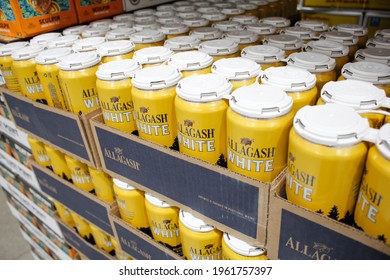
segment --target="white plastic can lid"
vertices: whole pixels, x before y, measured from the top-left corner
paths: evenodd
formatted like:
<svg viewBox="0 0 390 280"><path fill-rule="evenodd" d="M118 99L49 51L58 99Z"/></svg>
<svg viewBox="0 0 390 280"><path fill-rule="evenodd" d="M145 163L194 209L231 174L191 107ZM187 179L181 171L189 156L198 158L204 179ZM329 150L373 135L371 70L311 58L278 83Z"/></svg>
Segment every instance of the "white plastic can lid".
<svg viewBox="0 0 390 280"><path fill-rule="evenodd" d="M315 31L312 30L312 29L305 27L291 26L293 27L288 27L281 31L280 34L283 34L295 36L303 40L308 40L313 39L316 35Z"/></svg>
<svg viewBox="0 0 390 280"><path fill-rule="evenodd" d="M130 39L135 43L150 43L162 41L165 39L165 35L160 31L154 30L144 30L132 34L130 35Z"/></svg>
<svg viewBox="0 0 390 280"><path fill-rule="evenodd" d="M246 58L238 57L233 58L227 58L221 59L215 62L212 67L212 73L220 75L230 80L238 80L247 79L255 77L259 75L261 70L261 66L254 61Z"/></svg>
<svg viewBox="0 0 390 280"><path fill-rule="evenodd" d="M143 65L144 64L151 64L162 63L166 61L174 54L173 51L166 47L162 46L153 46L155 47L150 47L141 49L134 52L133 59Z"/></svg>
<svg viewBox="0 0 390 280"><path fill-rule="evenodd" d="M110 56L120 55L128 53L134 50L135 46L134 43L129 40L119 40L115 41L111 41L107 42L101 44L96 47L97 51L101 57Z"/></svg>
<svg viewBox="0 0 390 280"><path fill-rule="evenodd" d="M35 58L35 60L37 64L46 65L54 64L58 63L59 59L62 57L72 54L73 52L72 48L68 47L63 47L65 48L54 48L46 50L41 51Z"/></svg>
<svg viewBox="0 0 390 280"><path fill-rule="evenodd" d="M107 32L105 36L106 39L111 41L129 39L130 37L130 35L136 32L134 28L126 27L119 27L121 28L114 29Z"/></svg>
<svg viewBox="0 0 390 280"><path fill-rule="evenodd" d="M150 21L152 22L136 22L133 27L137 32L146 30L147 31L154 31L159 29L160 28L160 24L154 21Z"/></svg>
<svg viewBox="0 0 390 280"><path fill-rule="evenodd" d="M249 118L266 119L276 118L285 115L291 111L293 104L292 97L288 96L282 88L270 85L256 83L251 85L238 88L232 94L229 103L231 109L237 113Z"/></svg>
<svg viewBox="0 0 390 280"><path fill-rule="evenodd" d="M157 19L162 17L163 18L176 16L174 15L176 14L174 10L169 10L165 11L156 11L154 14L156 18L157 21Z"/></svg>
<svg viewBox="0 0 390 280"><path fill-rule="evenodd" d="M363 36L367 35L368 31L368 28L361 25L355 24L337 24L339 25L335 25L330 29L333 30L350 33L356 36Z"/></svg>
<svg viewBox="0 0 390 280"><path fill-rule="evenodd" d="M107 26L102 26L100 27L91 27L87 29L85 29L82 33L82 37L87 38L94 37L98 37L105 36L105 34L111 29Z"/></svg>
<svg viewBox="0 0 390 280"><path fill-rule="evenodd" d="M17 61L26 60L34 58L41 52L47 48L43 45L37 44L39 45L32 45L23 47L13 51L11 56L13 60Z"/></svg>
<svg viewBox="0 0 390 280"><path fill-rule="evenodd" d="M195 11L190 11L192 12L177 12L176 15L177 16L183 19L196 18L201 16L201 14Z"/></svg>
<svg viewBox="0 0 390 280"><path fill-rule="evenodd" d="M98 79L108 81L114 81L132 78L135 72L143 68L138 62L131 59L124 59L122 60L112 61L99 65L96 75Z"/></svg>
<svg viewBox="0 0 390 280"><path fill-rule="evenodd" d="M163 65L159 65L161 66L150 67L142 69L136 72L132 80L133 86L142 90L155 90L167 88L175 86L182 77L182 75L180 71L174 67Z"/></svg>
<svg viewBox="0 0 390 280"><path fill-rule="evenodd" d="M177 86L176 91L178 96L185 100L192 102L211 102L220 100L224 97L229 95L232 90L232 85L227 79L222 76L215 74L203 74L199 75L193 75L185 78L180 81Z"/></svg>
<svg viewBox="0 0 390 280"><path fill-rule="evenodd" d="M255 23L253 24L248 24L244 26L244 29L251 31L259 35L271 35L276 33L276 27L270 24L262 23Z"/></svg>
<svg viewBox="0 0 390 280"><path fill-rule="evenodd" d="M245 12L245 10L241 8L236 7L233 7L229 8L224 8L220 11L224 14L229 16L230 15L237 15L244 14Z"/></svg>
<svg viewBox="0 0 390 280"><path fill-rule="evenodd" d="M75 42L72 47L75 52L85 52L92 51L96 50L97 46L106 42L107 40L103 37L89 37L91 38L87 38L81 39Z"/></svg>
<svg viewBox="0 0 390 280"><path fill-rule="evenodd" d="M113 178L113 183L119 188L123 190L129 191L136 190L136 188L132 186L127 183L115 178Z"/></svg>
<svg viewBox="0 0 390 280"><path fill-rule="evenodd" d="M113 19L116 22L123 22L134 21L135 16L133 15L135 14L129 13L124 13L126 14L122 14L114 16Z"/></svg>
<svg viewBox="0 0 390 280"><path fill-rule="evenodd" d="M145 193L145 199L154 206L156 207L163 208L167 208L171 207L171 205L164 201L157 198L157 197L150 195L152 194Z"/></svg>
<svg viewBox="0 0 390 280"><path fill-rule="evenodd" d="M332 103L328 103L324 105L310 106L306 106L298 110L294 118L293 126L298 135L314 143L332 147L344 147L354 145L362 142L365 136L369 133L370 129L368 120L362 117L352 108L342 105Z"/></svg>
<svg viewBox="0 0 390 280"><path fill-rule="evenodd" d="M182 222L184 226L193 231L200 232L209 232L214 230L214 227L205 223L204 221L200 219L195 217L190 213L183 210L180 210L179 215L179 220Z"/></svg>
<svg viewBox="0 0 390 280"><path fill-rule="evenodd" d="M356 52L354 57L356 61L369 61L386 64L386 65L390 66L390 49L382 48L367 48L365 49L360 49Z"/></svg>
<svg viewBox="0 0 390 280"><path fill-rule="evenodd" d="M341 43L329 40L319 40L317 41L311 41L306 45L303 47L304 51L309 52L316 52L325 54L333 58L343 57L348 55L349 51L349 48Z"/></svg>
<svg viewBox="0 0 390 280"><path fill-rule="evenodd" d="M167 40L164 42L164 46L174 51L181 51L192 50L198 47L201 42L197 37L193 36L179 36Z"/></svg>
<svg viewBox="0 0 390 280"><path fill-rule="evenodd" d="M97 52L93 51L89 52L77 52L61 58L59 60L58 66L59 66L61 70L68 71L74 71L83 69L94 66L100 63L101 59Z"/></svg>
<svg viewBox="0 0 390 280"><path fill-rule="evenodd" d="M93 21L89 24L90 27L95 28L95 27L97 28L102 27L104 28L109 27L110 24L114 22L114 20L113 19L105 18L106 19L101 19Z"/></svg>
<svg viewBox="0 0 390 280"><path fill-rule="evenodd" d="M390 38L382 37L375 37L377 38L372 38L368 39L366 43L366 47L371 48L385 48L390 49Z"/></svg>
<svg viewBox="0 0 390 280"><path fill-rule="evenodd" d="M321 91L321 99L326 103L335 103L351 107L357 110L366 110L377 109L381 107L386 101L386 94L384 90L377 87L372 84L373 83L349 79L351 80L333 81L329 82L325 84Z"/></svg>
<svg viewBox="0 0 390 280"><path fill-rule="evenodd" d="M194 12L196 9L196 7L192 5L182 5L184 6L179 6L175 7L176 12Z"/></svg>
<svg viewBox="0 0 390 280"><path fill-rule="evenodd" d="M230 19L233 21L235 21L241 23L242 25L253 24L257 23L259 20L256 16L244 15L238 15L240 16L235 16Z"/></svg>
<svg viewBox="0 0 390 280"><path fill-rule="evenodd" d="M390 124L386 124L382 126L379 131L379 136L376 143L376 146L380 153L388 160L390 160Z"/></svg>
<svg viewBox="0 0 390 280"><path fill-rule="evenodd" d="M190 71L203 69L212 65L213 61L213 58L209 55L205 53L198 51L185 51L187 52L183 52L177 53L171 56L168 61L168 65L172 66L180 70L181 71Z"/></svg>
<svg viewBox="0 0 390 280"><path fill-rule="evenodd" d="M220 9L214 6L202 6L197 9L197 13L198 12L202 14L205 14L220 13Z"/></svg>
<svg viewBox="0 0 390 280"><path fill-rule="evenodd" d="M247 257L254 257L259 256L265 254L265 250L258 247L253 246L227 233L223 233L223 239L228 247L233 251L238 254Z"/></svg>
<svg viewBox="0 0 390 280"><path fill-rule="evenodd" d="M249 0L249 3L252 3L257 5L258 6L263 6L268 5L269 2L266 0Z"/></svg>
<svg viewBox="0 0 390 280"><path fill-rule="evenodd" d="M239 22L226 20L225 21L221 21L213 24L212 27L218 28L219 29L224 32L232 31L236 30L240 30L242 29L242 25Z"/></svg>
<svg viewBox="0 0 390 280"><path fill-rule="evenodd" d="M153 22L157 19L156 18L152 13L152 15L148 15L136 16L134 18L134 22L136 23L140 23Z"/></svg>
<svg viewBox="0 0 390 280"><path fill-rule="evenodd" d="M190 33L191 36L194 36L200 39L201 40L212 40L221 38L222 34L222 32L221 30L214 27L206 27L202 28L199 28L192 31Z"/></svg>
<svg viewBox="0 0 390 280"><path fill-rule="evenodd" d="M224 38L232 40L238 43L239 44L253 43L257 41L259 38L259 36L255 33L251 31L247 30L237 30L235 31L231 31L227 32L224 36Z"/></svg>
<svg viewBox="0 0 390 280"><path fill-rule="evenodd" d="M133 12L134 15L137 16L143 16L154 15L156 11L155 9L151 8L142 8L144 9L140 9Z"/></svg>
<svg viewBox="0 0 390 280"><path fill-rule="evenodd" d="M181 23L182 19L180 17L174 16L169 16L165 17L160 17L156 19L156 22L162 25L171 24L175 24L182 25Z"/></svg>
<svg viewBox="0 0 390 280"><path fill-rule="evenodd" d="M190 18L181 20L183 21L181 22L189 27L203 27L208 25L209 23L210 22L206 19L202 17L198 17L194 18Z"/></svg>
<svg viewBox="0 0 390 280"><path fill-rule="evenodd" d="M296 50L302 48L303 44L303 41L295 36L287 35L269 35L263 40L263 44L266 45L270 45L278 47L284 50Z"/></svg>
<svg viewBox="0 0 390 280"><path fill-rule="evenodd" d="M201 16L202 17L210 21L223 21L227 19L227 16L225 14L218 12L209 12L205 13L202 13Z"/></svg>
<svg viewBox="0 0 390 280"><path fill-rule="evenodd" d="M67 28L62 31L62 33L64 36L67 35L81 35L84 30L89 28L88 27L87 25L75 25L77 26L72 26Z"/></svg>
<svg viewBox="0 0 390 280"><path fill-rule="evenodd" d="M28 44L30 43L21 41L22 42L14 42L6 44L0 46L0 56L9 56L13 53L12 52L18 49L24 48L25 47L30 45Z"/></svg>
<svg viewBox="0 0 390 280"><path fill-rule="evenodd" d="M249 46L244 48L241 53L241 57L247 58L252 60L258 63L269 63L276 62L280 61L285 58L285 51L277 47L269 45L257 45L255 46Z"/></svg>
<svg viewBox="0 0 390 280"><path fill-rule="evenodd" d="M280 67L270 67L263 71L261 75L261 79L262 83L277 86L283 88L287 92L299 92L309 90L313 88L316 84L316 76L308 71L303 69L291 66L282 66Z"/></svg>
<svg viewBox="0 0 390 280"><path fill-rule="evenodd" d="M156 7L156 10L159 11L175 11L175 6L171 4L162 4L164 5L160 5Z"/></svg>
<svg viewBox="0 0 390 280"><path fill-rule="evenodd" d="M289 19L282 17L266 17L259 20L260 23L267 23L277 27L286 27L290 26L291 22Z"/></svg>
<svg viewBox="0 0 390 280"><path fill-rule="evenodd" d="M294 66L307 70L312 73L321 73L331 71L335 68L336 64L336 60L324 54L312 52L300 52L298 53L294 53L289 55L287 59L287 65Z"/></svg>
<svg viewBox="0 0 390 280"><path fill-rule="evenodd" d="M119 28L131 28L133 25L133 23L129 21L127 22L114 22L116 21L112 22L109 26L111 30L113 30Z"/></svg>
<svg viewBox="0 0 390 280"><path fill-rule="evenodd" d="M246 10L254 10L258 8L258 5L257 5L253 3L245 3L238 1L237 2L236 6L239 8Z"/></svg>
<svg viewBox="0 0 390 280"><path fill-rule="evenodd" d="M390 66L381 63L366 61L359 61L345 64L342 68L341 73L344 78L349 79L353 79L365 81L370 82L376 84L390 84Z"/></svg>
<svg viewBox="0 0 390 280"><path fill-rule="evenodd" d="M378 30L375 32L375 36L373 37L379 37L390 38L390 29L380 29L382 30Z"/></svg>
<svg viewBox="0 0 390 280"><path fill-rule="evenodd" d="M36 44L42 45L46 45L48 41L49 41L55 38L62 36L62 34L58 32L49 32L47 33L41 34L34 37L30 40L30 45L38 45Z"/></svg>
<svg viewBox="0 0 390 280"><path fill-rule="evenodd" d="M358 43L358 37L353 35L353 34L347 32L335 31L328 31L330 32L325 32L320 35L320 39L323 40L325 39L328 40L339 42L346 46L355 45Z"/></svg>
<svg viewBox="0 0 390 280"><path fill-rule="evenodd" d="M314 31L319 32L323 32L328 30L329 28L328 24L325 23L325 22L317 20L300 20L302 21L297 21L295 24L295 26L302 27L306 27L311 29Z"/></svg>
<svg viewBox="0 0 390 280"><path fill-rule="evenodd" d="M212 56L214 55L218 56L219 55L227 55L235 53L239 51L239 47L237 43L231 40L227 39L216 39L218 40L213 40L202 42L199 46L199 51L205 52Z"/></svg>
<svg viewBox="0 0 390 280"><path fill-rule="evenodd" d="M66 35L55 38L51 39L53 40L48 41L48 47L51 48L70 47L72 47L73 44L80 39L80 36L78 35Z"/></svg>
<svg viewBox="0 0 390 280"><path fill-rule="evenodd" d="M180 23L171 23L163 25L162 25L159 30L163 33L167 35L174 34L183 34L188 32L189 31L189 27L187 25Z"/></svg>

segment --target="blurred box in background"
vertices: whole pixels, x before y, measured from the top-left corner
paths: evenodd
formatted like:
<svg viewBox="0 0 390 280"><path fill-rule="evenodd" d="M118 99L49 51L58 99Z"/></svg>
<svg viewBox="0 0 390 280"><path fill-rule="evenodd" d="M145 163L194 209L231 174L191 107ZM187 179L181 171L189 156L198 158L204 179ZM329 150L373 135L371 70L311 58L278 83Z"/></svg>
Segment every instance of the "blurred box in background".
<svg viewBox="0 0 390 280"><path fill-rule="evenodd" d="M79 23L83 23L103 18L111 17L111 16L122 13L123 9L122 0L74 0L75 2Z"/></svg>

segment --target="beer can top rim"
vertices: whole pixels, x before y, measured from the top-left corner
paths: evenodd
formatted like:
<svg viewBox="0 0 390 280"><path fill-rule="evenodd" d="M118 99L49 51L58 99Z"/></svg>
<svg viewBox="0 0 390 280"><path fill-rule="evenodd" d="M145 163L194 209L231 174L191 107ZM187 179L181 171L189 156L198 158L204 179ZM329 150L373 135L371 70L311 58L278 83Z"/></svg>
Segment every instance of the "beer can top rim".
<svg viewBox="0 0 390 280"><path fill-rule="evenodd" d="M358 37L352 34L347 32L337 31L329 31L321 34L319 39L322 40L327 40L339 42L346 46L355 45L358 43Z"/></svg>
<svg viewBox="0 0 390 280"><path fill-rule="evenodd" d="M266 17L259 20L260 23L267 23L277 27L286 27L290 26L291 22L288 18L282 17Z"/></svg>
<svg viewBox="0 0 390 280"><path fill-rule="evenodd" d="M166 47L162 46L155 46L153 47L143 48L134 52L133 59L143 65L144 64L152 64L161 63L167 61L174 53L172 50Z"/></svg>
<svg viewBox="0 0 390 280"><path fill-rule="evenodd" d="M390 38L390 29L381 29L379 30L378 30L375 32L375 36L373 37L379 37Z"/></svg>
<svg viewBox="0 0 390 280"><path fill-rule="evenodd" d="M317 52L325 54L333 58L348 56L349 50L348 46L342 44L342 43L325 39L323 40L311 41L303 47L304 51L308 52L312 51L313 52Z"/></svg>
<svg viewBox="0 0 390 280"><path fill-rule="evenodd" d="M173 10L168 10L166 11L157 11L153 14L158 18L172 17L175 16L175 11Z"/></svg>
<svg viewBox="0 0 390 280"><path fill-rule="evenodd" d="M189 28L185 24L184 26L188 28L184 29L182 22L181 24L182 19L180 17L174 16L169 16L167 17L160 17L156 19L156 22L162 25L161 27L160 25L160 29L162 29L164 25L168 25L168 24L172 25L170 28L171 30L173 27L173 25L177 25L180 26L183 31L181 32L183 33L187 32ZM168 34L170 33L166 33L164 34ZM173 34L175 34L174 32Z"/></svg>
<svg viewBox="0 0 390 280"><path fill-rule="evenodd" d="M210 21L222 21L228 18L227 17L227 16L219 11L215 12L205 13L200 14L202 15L200 16Z"/></svg>
<svg viewBox="0 0 390 280"><path fill-rule="evenodd" d="M50 32L46 33L35 36L30 40L30 44L33 45L46 45L48 41L58 37L62 36L62 34L58 32Z"/></svg>
<svg viewBox="0 0 390 280"><path fill-rule="evenodd" d="M82 37L85 38L96 37L105 36L106 33L110 30L109 26L102 26L98 27L89 27L82 32Z"/></svg>
<svg viewBox="0 0 390 280"><path fill-rule="evenodd" d="M202 6L197 9L197 13L198 12L202 14L203 14L220 13L220 9L218 7L212 6ZM208 2L208 3L212 4L209 2ZM225 17L226 19L226 14Z"/></svg>
<svg viewBox="0 0 390 280"><path fill-rule="evenodd" d="M238 22L242 24L254 24L258 23L259 20L258 17L250 15L239 15L232 17L230 20Z"/></svg>
<svg viewBox="0 0 390 280"><path fill-rule="evenodd" d="M132 13L123 13L125 14L120 14L113 17L113 20L116 22L130 21L134 21L134 19L135 15Z"/></svg>
<svg viewBox="0 0 390 280"><path fill-rule="evenodd" d="M223 234L223 238L226 244L231 250L240 255L248 257L253 257L262 255L266 253L264 249L254 246L251 245L246 242L231 235L225 232Z"/></svg>
<svg viewBox="0 0 390 280"><path fill-rule="evenodd" d="M156 21L156 17L152 14L150 15L145 15L139 16L135 16L134 19L135 24L146 23L154 22Z"/></svg>
<svg viewBox="0 0 390 280"><path fill-rule="evenodd" d="M368 39L366 43L366 47L371 48L385 48L390 49L390 38L384 37L374 37L376 38L372 38Z"/></svg>
<svg viewBox="0 0 390 280"><path fill-rule="evenodd" d="M140 9L133 12L134 15L137 16L143 16L154 15L156 11L155 9L151 8L142 8L144 9Z"/></svg>
<svg viewBox="0 0 390 280"><path fill-rule="evenodd" d="M114 81L121 80L133 77L134 73L142 68L141 64L131 59L124 59L120 60L112 61L99 65L96 75L98 79L108 81Z"/></svg>
<svg viewBox="0 0 390 280"><path fill-rule="evenodd" d="M65 29L62 32L63 35L81 35L84 30L88 28L88 26L86 25L79 25L75 26L72 26Z"/></svg>
<svg viewBox="0 0 390 280"><path fill-rule="evenodd" d="M312 29L305 27L293 26L291 26L284 29L279 33L282 34L283 34L295 36L299 37L300 39L304 39L309 40L314 38L316 34Z"/></svg>
<svg viewBox="0 0 390 280"><path fill-rule="evenodd" d="M348 79L349 80L333 81L329 82L324 85L321 91L321 99L326 103L335 103L345 105L353 108L357 110L366 110L377 109L381 107L385 103L386 99L386 94L384 90L377 87L372 84L373 83L358 80Z"/></svg>
<svg viewBox="0 0 390 280"><path fill-rule="evenodd" d="M126 22L112 22L109 26L110 29L113 30L120 28L126 27L127 28L131 28L133 26L133 22L128 21Z"/></svg>
<svg viewBox="0 0 390 280"><path fill-rule="evenodd" d="M58 62L60 58L68 55L73 53L73 51L71 47L64 47L62 48L53 48L41 51L35 58L35 60L37 64L46 65L54 64L58 63Z"/></svg>
<svg viewBox="0 0 390 280"><path fill-rule="evenodd" d="M189 28L187 25L180 23L169 23L171 24L167 24L160 26L160 31L165 34L167 35L172 34L180 34L188 32Z"/></svg>
<svg viewBox="0 0 390 280"><path fill-rule="evenodd" d="M202 220L193 216L192 214L183 210L180 210L179 215L179 219L183 224L186 227L191 230L198 232L209 232L214 230L215 229L213 226L209 225Z"/></svg>
<svg viewBox="0 0 390 280"><path fill-rule="evenodd" d="M167 40L164 42L164 46L172 50L192 50L198 47L201 42L196 36L178 36L180 37L175 37Z"/></svg>
<svg viewBox="0 0 390 280"><path fill-rule="evenodd" d="M112 56L124 54L131 52L134 50L135 46L133 42L129 40L117 40L115 41L111 41L105 42L96 46L97 51L101 57Z"/></svg>
<svg viewBox="0 0 390 280"><path fill-rule="evenodd" d="M365 49L360 49L356 52L354 57L356 61L371 61L385 64L389 66L390 66L390 49L382 48L367 48Z"/></svg>
<svg viewBox="0 0 390 280"><path fill-rule="evenodd" d="M229 31L225 33L223 37L227 39L233 40L239 44L253 43L257 41L259 38L258 34L257 34L254 32L247 30L236 30L232 31Z"/></svg>
<svg viewBox="0 0 390 280"><path fill-rule="evenodd" d="M238 43L233 41L229 39L216 39L214 40L206 41L201 43L199 46L199 51L205 52L212 56L215 55L219 56L220 55L226 55L235 53L239 51L239 48Z"/></svg>
<svg viewBox="0 0 390 280"><path fill-rule="evenodd" d="M76 52L72 54L63 57L59 59L58 66L59 66L61 70L68 71L74 71L83 69L91 67L96 65L101 62L101 58L96 51L91 51L89 52Z"/></svg>
<svg viewBox="0 0 390 280"><path fill-rule="evenodd" d="M244 29L251 31L259 35L271 35L276 33L276 27L270 24L266 23L253 23L251 24L246 24L244 27Z"/></svg>
<svg viewBox="0 0 390 280"><path fill-rule="evenodd" d="M376 84L390 84L390 67L385 64L376 62L368 61L359 61L355 62L345 63L341 71L342 76L346 79L353 79L370 82Z"/></svg>
<svg viewBox="0 0 390 280"><path fill-rule="evenodd" d="M199 28L191 31L190 34L190 36L194 36L198 38L200 40L212 40L221 38L222 34L223 34L221 30L217 28L213 27L202 27L204 28Z"/></svg>
<svg viewBox="0 0 390 280"><path fill-rule="evenodd" d="M154 206L161 208L167 208L171 207L171 205L164 201L156 197L151 195L152 194L145 193L145 199Z"/></svg>
<svg viewBox="0 0 390 280"><path fill-rule="evenodd" d="M74 44L73 43L80 39L80 36L78 35L73 34L69 35L65 35L55 38L51 39L53 40L48 41L48 47L51 48L70 47Z"/></svg>
<svg viewBox="0 0 390 280"><path fill-rule="evenodd" d="M236 89L231 95L229 102L231 109L235 112L246 117L260 119L270 119L282 116L290 112L293 105L292 97L287 95L285 91L281 88L276 86L254 83L254 84Z"/></svg>
<svg viewBox="0 0 390 280"><path fill-rule="evenodd" d="M31 59L36 57L38 54L44 50L46 50L46 47L43 45L30 45L22 48L16 49L18 50L13 51L11 56L13 60L18 61Z"/></svg>
<svg viewBox="0 0 390 280"><path fill-rule="evenodd" d="M109 18L103 18L105 19L100 19L90 22L89 25L91 27L105 27L110 26L108 25L114 22L114 20Z"/></svg>
<svg viewBox="0 0 390 280"><path fill-rule="evenodd" d="M368 31L368 28L361 25L355 24L339 24L331 27L331 30L340 31L350 33L356 36L363 36L367 35Z"/></svg>
<svg viewBox="0 0 390 280"><path fill-rule="evenodd" d="M279 34L281 35L270 35L264 38L263 40L263 44L265 45L269 45L276 46L284 50L294 50L301 49L303 46L303 41L299 38L295 36L291 35L283 34Z"/></svg>
<svg viewBox="0 0 390 280"><path fill-rule="evenodd" d="M137 31L133 28L129 27L118 27L120 28L113 29L107 32L105 36L106 39L110 41L127 40L129 39L131 34L135 33Z"/></svg>
<svg viewBox="0 0 390 280"><path fill-rule="evenodd" d="M323 105L306 106L298 110L294 118L293 126L298 135L299 135L305 139L314 143L332 147L345 147L361 143L370 131L369 123L367 119L359 115L354 108L343 105L332 103L327 103Z"/></svg>
<svg viewBox="0 0 390 280"><path fill-rule="evenodd" d="M132 186L127 183L115 178L113 178L113 183L119 188L123 190L131 191L132 190L136 190L136 188Z"/></svg>
<svg viewBox="0 0 390 280"><path fill-rule="evenodd" d="M329 28L328 24L322 21L318 20L300 20L302 21L297 21L295 24L295 26L302 27L306 27L312 29L313 31L322 32L327 31Z"/></svg>
<svg viewBox="0 0 390 280"><path fill-rule="evenodd" d="M21 42L14 42L6 44L0 46L0 56L8 56L12 55L12 52L18 49L25 48L23 47L29 46L29 43L27 42L23 42L23 41Z"/></svg>
<svg viewBox="0 0 390 280"><path fill-rule="evenodd" d="M287 58L287 65L298 67L307 70L312 73L322 73L331 71L335 69L336 63L335 59L328 56L324 54L312 52L301 52L297 53L290 54Z"/></svg>
<svg viewBox="0 0 390 280"><path fill-rule="evenodd" d="M229 7L223 8L222 7L221 12L227 15L238 15L243 14L245 13L245 9L241 8L239 8L236 6L234 7Z"/></svg>
<svg viewBox="0 0 390 280"><path fill-rule="evenodd" d="M209 20L203 17L199 17L201 16L197 17L189 18L183 18L181 22L189 27L203 27L208 25L209 24Z"/></svg>
<svg viewBox="0 0 390 280"><path fill-rule="evenodd" d="M196 6L195 6L191 4L188 5L178 6L175 7L175 11L180 13L181 12L192 12L196 11Z"/></svg>
<svg viewBox="0 0 390 280"><path fill-rule="evenodd" d="M292 66L283 66L279 67L271 67L264 70L261 74L261 79L262 83L282 87L285 91L290 92L299 92L309 90L315 87L316 83L316 76L308 71L304 69L299 68Z"/></svg>
<svg viewBox="0 0 390 280"><path fill-rule="evenodd" d="M72 47L75 52L85 52L92 51L96 50L97 46L106 42L108 40L104 37L96 36L98 37L94 37L84 38L79 40L75 42L74 43Z"/></svg>
<svg viewBox="0 0 390 280"><path fill-rule="evenodd" d="M171 56L168 61L168 65L172 66L180 70L181 71L185 71L198 70L203 69L212 65L213 61L213 58L209 55L205 53L198 51L194 50L194 51L179 52Z"/></svg>
<svg viewBox="0 0 390 280"><path fill-rule="evenodd" d="M386 124L382 126L379 131L379 135L376 144L376 146L381 154L388 160L390 160L390 124Z"/></svg>
<svg viewBox="0 0 390 280"><path fill-rule="evenodd" d="M135 43L151 43L155 42L162 41L165 39L165 34L160 31L154 30L141 30L143 31L139 31L130 35L130 39Z"/></svg>
<svg viewBox="0 0 390 280"><path fill-rule="evenodd" d="M258 63L269 63L276 62L280 61L285 58L285 51L279 48L279 47L268 45L258 45L254 46L249 46L244 48L241 53L241 57L247 58L253 60Z"/></svg>
<svg viewBox="0 0 390 280"><path fill-rule="evenodd" d="M224 58L217 61L213 63L212 69L212 73L221 75L230 80L238 80L251 78L255 77L259 75L261 70L261 66L253 60L247 58L239 57L233 58Z"/></svg>
<svg viewBox="0 0 390 280"><path fill-rule="evenodd" d="M133 86L142 90L154 90L163 89L175 86L179 81L183 77L180 71L174 67L166 65L161 65L159 66L144 68L140 70L135 73L132 82Z"/></svg>

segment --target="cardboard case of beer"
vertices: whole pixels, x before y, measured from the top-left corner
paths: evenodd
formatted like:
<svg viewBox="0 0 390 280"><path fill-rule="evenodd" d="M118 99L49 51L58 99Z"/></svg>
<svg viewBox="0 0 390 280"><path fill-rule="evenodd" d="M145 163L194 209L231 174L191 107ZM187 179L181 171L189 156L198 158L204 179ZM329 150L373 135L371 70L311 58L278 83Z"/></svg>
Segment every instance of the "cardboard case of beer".
<svg viewBox="0 0 390 280"><path fill-rule="evenodd" d="M320 7L327 8L334 8L339 9L337 8L358 9L362 9L366 10L370 9L385 10L390 10L390 8L388 0L304 0L302 1L304 6Z"/></svg>
<svg viewBox="0 0 390 280"><path fill-rule="evenodd" d="M73 0L42 0L38 1L28 0L2 0L0 3L0 34L7 36L23 38L33 36L42 33L63 28L69 26L77 24L76 9Z"/></svg>
<svg viewBox="0 0 390 280"><path fill-rule="evenodd" d="M122 0L74 0L76 5L77 15L79 23L83 23L103 18L111 17L111 16L122 13L123 9Z"/></svg>
<svg viewBox="0 0 390 280"><path fill-rule="evenodd" d="M138 9L144 8L152 6L169 2L172 2L172 0L123 0L123 9L125 12L132 11Z"/></svg>
<svg viewBox="0 0 390 280"><path fill-rule="evenodd" d="M326 216L293 204L286 199L285 190L286 176L282 180L273 185L271 192L267 245L267 254L270 259L293 260L308 260L312 259L317 260L367 260L390 259L390 246L381 241L370 236L358 229Z"/></svg>
<svg viewBox="0 0 390 280"><path fill-rule="evenodd" d="M370 11L366 13L365 14L363 25L364 27L365 25L368 29L368 38L373 38L377 30L386 29L390 29L390 13L385 13ZM390 2L388 4L390 7Z"/></svg>

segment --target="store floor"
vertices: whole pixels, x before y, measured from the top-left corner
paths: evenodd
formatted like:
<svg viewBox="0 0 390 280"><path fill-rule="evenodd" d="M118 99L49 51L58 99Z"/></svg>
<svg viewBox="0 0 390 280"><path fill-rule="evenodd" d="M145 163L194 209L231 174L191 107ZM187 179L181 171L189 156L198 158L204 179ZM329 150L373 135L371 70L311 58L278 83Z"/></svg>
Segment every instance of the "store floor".
<svg viewBox="0 0 390 280"><path fill-rule="evenodd" d="M6 202L6 197L4 192L0 186L0 260L33 260L30 247L26 240L22 237L18 221L11 213L9 208Z"/></svg>

